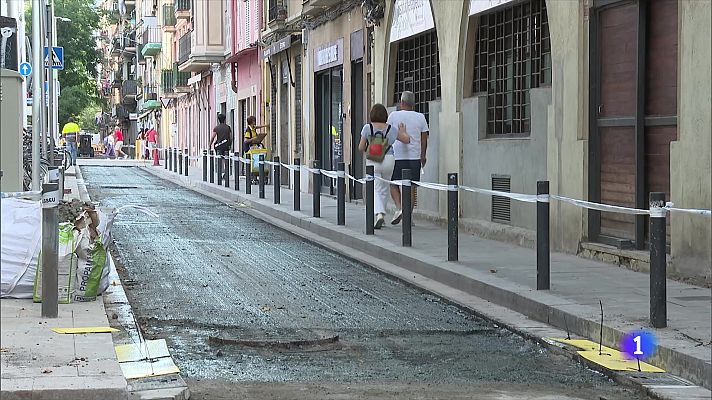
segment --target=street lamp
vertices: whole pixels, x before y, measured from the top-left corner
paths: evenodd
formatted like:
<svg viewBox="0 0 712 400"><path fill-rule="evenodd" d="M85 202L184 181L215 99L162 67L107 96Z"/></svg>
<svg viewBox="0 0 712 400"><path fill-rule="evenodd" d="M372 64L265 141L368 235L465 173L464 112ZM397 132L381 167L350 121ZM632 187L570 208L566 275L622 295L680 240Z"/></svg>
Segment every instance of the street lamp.
<svg viewBox="0 0 712 400"><path fill-rule="evenodd" d="M55 16L55 19L60 21L63 22L71 22L73 21L69 18L59 16Z"/></svg>

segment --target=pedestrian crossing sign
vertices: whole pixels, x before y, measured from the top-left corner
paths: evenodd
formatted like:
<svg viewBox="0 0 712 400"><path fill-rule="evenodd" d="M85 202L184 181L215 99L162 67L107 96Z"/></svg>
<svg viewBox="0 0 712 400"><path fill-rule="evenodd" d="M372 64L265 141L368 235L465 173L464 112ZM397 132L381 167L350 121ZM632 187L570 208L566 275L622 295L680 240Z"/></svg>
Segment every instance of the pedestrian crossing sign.
<svg viewBox="0 0 712 400"><path fill-rule="evenodd" d="M52 47L52 55L49 54L48 47L44 47L44 67L50 69L60 69L60 70L64 68L63 47Z"/></svg>

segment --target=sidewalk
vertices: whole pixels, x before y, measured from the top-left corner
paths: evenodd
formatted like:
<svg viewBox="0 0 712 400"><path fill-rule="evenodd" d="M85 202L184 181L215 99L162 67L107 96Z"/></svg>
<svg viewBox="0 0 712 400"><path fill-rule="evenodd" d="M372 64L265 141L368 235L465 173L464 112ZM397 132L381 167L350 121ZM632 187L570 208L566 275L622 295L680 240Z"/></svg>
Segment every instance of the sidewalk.
<svg viewBox="0 0 712 400"><path fill-rule="evenodd" d="M95 302L59 304L58 319L41 318L41 303L33 303L32 299L0 299L0 329L1 396L3 400L18 399L127 399L127 384L116 357L111 333L76 334L57 334L49 329L54 328L109 326L103 301L100 296ZM65 196L66 200L80 197L75 176L71 167L65 179L65 188L72 189L72 193Z"/></svg>
<svg viewBox="0 0 712 400"><path fill-rule="evenodd" d="M251 196L244 193L245 182L243 176L239 192L235 191L233 181L228 189L202 181L202 171L191 165L188 178L169 172L162 166L144 168L157 175L196 189L231 200L241 206L249 207L272 218L309 232L309 239L333 243L328 246L351 257L359 258L349 253L360 252L453 288L523 314L530 318L596 341L600 334L600 313L599 298L603 302L604 314L603 344L617 349L620 336L629 330L644 328L654 331L658 339L658 352L650 362L707 388L712 387L712 299L710 289L688 285L672 280L667 280L668 308L668 329L652 329L649 323L649 275L566 254L551 253L551 291L536 291L536 251L529 249L459 233L459 262L446 262L447 234L445 227L417 218L413 231L413 247L408 249L401 246L401 228L388 225L373 236L365 236L365 215L363 206L346 203L346 226L336 226L336 200L325 196L321 197L321 218L311 218L312 196L306 193L301 194L301 212L293 211L291 190L281 188L281 205L272 204L273 186L265 186L266 199L258 199L258 187L253 185Z"/></svg>

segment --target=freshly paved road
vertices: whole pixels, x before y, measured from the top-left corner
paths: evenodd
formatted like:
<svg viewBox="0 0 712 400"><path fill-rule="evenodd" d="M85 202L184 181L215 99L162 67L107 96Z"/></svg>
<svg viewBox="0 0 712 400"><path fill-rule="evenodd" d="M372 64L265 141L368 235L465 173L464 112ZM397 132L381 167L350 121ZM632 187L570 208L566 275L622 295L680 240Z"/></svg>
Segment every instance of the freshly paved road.
<svg viewBox="0 0 712 400"><path fill-rule="evenodd" d="M430 294L401 283L276 228L240 210L240 205L229 206L163 180L134 167L96 167L82 167L89 194L100 206L145 205L161 216L157 222L142 214L121 214L113 229L116 263L132 306L148 338L165 338L177 363L190 384L193 398L227 399L242 396L262 398L469 398L476 392L478 398L585 399L633 399L646 397L620 386L570 360L552 354L537 345L451 305ZM218 344L209 341L210 336L237 340L240 344ZM339 335L336 342L318 342Z"/></svg>

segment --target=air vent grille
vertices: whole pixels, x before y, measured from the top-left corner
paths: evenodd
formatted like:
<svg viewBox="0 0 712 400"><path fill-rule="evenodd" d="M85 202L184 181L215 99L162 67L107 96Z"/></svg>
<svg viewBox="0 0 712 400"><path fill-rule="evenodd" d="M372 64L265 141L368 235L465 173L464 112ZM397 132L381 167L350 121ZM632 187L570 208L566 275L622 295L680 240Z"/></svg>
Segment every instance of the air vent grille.
<svg viewBox="0 0 712 400"><path fill-rule="evenodd" d="M511 201L509 198L500 196L492 196L491 217L493 222L507 223L511 223ZM511 192L511 177L504 175L497 175L493 174L491 178L491 189L504 192Z"/></svg>

